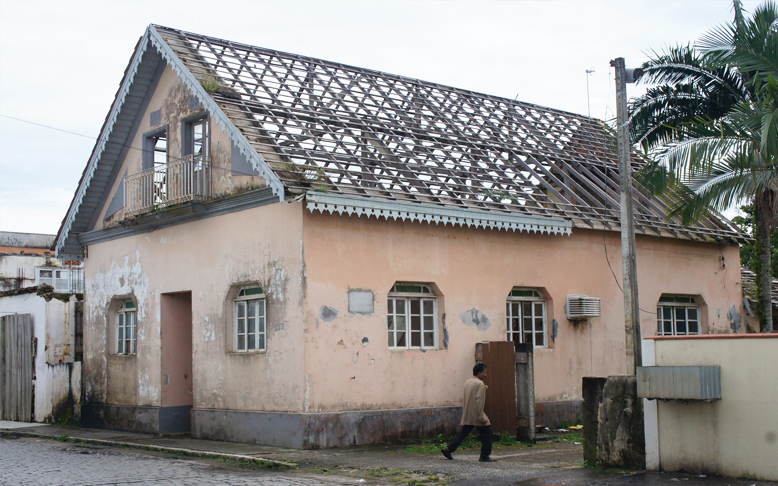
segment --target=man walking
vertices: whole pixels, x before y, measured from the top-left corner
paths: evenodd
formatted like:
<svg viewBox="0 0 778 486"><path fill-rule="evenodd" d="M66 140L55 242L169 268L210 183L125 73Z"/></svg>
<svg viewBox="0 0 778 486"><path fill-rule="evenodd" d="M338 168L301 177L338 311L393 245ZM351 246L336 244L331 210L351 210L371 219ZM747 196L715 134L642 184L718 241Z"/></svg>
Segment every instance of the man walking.
<svg viewBox="0 0 778 486"><path fill-rule="evenodd" d="M472 431L475 426L481 435L481 447L480 462L496 462L490 456L492 448L492 436L490 422L484 411L486 385L482 381L487 376L486 365L477 363L473 369L473 377L466 381L464 387L463 415L460 423L462 427L459 433L441 452L448 460L453 460L452 454L459 447L461 443Z"/></svg>

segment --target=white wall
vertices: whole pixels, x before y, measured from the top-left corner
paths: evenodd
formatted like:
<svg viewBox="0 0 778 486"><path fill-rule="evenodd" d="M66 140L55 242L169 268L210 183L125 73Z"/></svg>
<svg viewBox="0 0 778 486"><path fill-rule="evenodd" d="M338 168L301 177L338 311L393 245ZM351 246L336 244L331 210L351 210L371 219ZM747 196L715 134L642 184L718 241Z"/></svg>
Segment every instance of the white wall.
<svg viewBox="0 0 778 486"><path fill-rule="evenodd" d="M75 305L75 297L71 297L71 302L65 302L55 299L47 302L35 293L30 293L3 297L0 297L0 315L13 314L31 314L33 325L33 335L37 340L35 364L36 386L35 384L34 418L37 423L50 420L55 405L66 401L71 387L76 405L80 403L81 373L80 363L72 365L72 352L74 344L73 312Z"/></svg>
<svg viewBox="0 0 778 486"><path fill-rule="evenodd" d="M657 366L720 366L722 399L711 403L692 401L685 403L657 401L657 421L660 468L667 471L686 470L703 473L715 473L728 476L778 480L778 364L778 334L762 334L702 336L691 338L655 338L655 360Z"/></svg>

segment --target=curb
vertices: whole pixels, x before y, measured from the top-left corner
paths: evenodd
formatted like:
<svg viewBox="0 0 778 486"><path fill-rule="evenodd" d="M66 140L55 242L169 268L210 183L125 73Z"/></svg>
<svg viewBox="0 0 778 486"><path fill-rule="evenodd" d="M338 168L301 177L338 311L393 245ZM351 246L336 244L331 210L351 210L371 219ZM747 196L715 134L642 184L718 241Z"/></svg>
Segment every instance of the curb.
<svg viewBox="0 0 778 486"><path fill-rule="evenodd" d="M214 459L230 459L250 463L263 464L294 469L298 468L296 463L295 463L247 455L213 452L173 447L98 439L77 437L67 435L68 442L130 448L160 452L168 452L181 454L194 457L198 457ZM0 432L15 436L32 437L62 441L62 436L25 431L21 431L14 429L0 429Z"/></svg>

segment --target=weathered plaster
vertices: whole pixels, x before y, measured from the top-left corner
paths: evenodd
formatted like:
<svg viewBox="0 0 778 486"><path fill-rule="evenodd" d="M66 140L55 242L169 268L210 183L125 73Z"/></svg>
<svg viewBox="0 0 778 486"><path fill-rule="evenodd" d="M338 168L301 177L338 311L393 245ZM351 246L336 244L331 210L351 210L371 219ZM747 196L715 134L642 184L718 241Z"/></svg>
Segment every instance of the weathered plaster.
<svg viewBox="0 0 778 486"><path fill-rule="evenodd" d="M371 315L374 311L374 303L375 297L372 290L362 289L349 289L348 294L348 312L352 314Z"/></svg>
<svg viewBox="0 0 778 486"><path fill-rule="evenodd" d="M475 327L479 330L483 331L488 329L492 324L488 317L478 310L474 308L473 309L463 312L459 314L460 318L464 324Z"/></svg>
<svg viewBox="0 0 778 486"><path fill-rule="evenodd" d="M321 307L319 313L319 317L322 321L326 322L330 322L334 321L337 317L338 313L337 309L326 305Z"/></svg>
<svg viewBox="0 0 778 486"><path fill-rule="evenodd" d="M547 298L547 347L535 349L536 397L539 401L580 400L582 376L604 376L626 373L623 321L623 295L617 283L619 267L614 280L605 257L605 244L610 256L620 250L620 234L576 229L569 238L493 231L318 214L304 213L308 303L306 309L307 408L311 412L456 405L461 401L459 385L471 375L475 342L505 340L505 298L515 286L539 288ZM739 248L670 239L638 236L637 247L641 309L654 309L662 293L700 295L703 301L704 333L730 333L729 320L716 316L715 308L741 307L737 273L720 267L722 252L728 261L737 261ZM429 352L389 350L386 345L386 295L396 281L433 283L438 297L439 350ZM349 305L349 289L373 289L376 304L373 315L348 314L327 325L316 326L321 302L339 309ZM568 294L584 294L602 298L603 316L577 326L565 319L564 304ZM654 312L641 313L642 335L656 335L657 324ZM375 365L344 350L356 348L366 336ZM492 323L484 331L473 325L473 308ZM450 312L459 318L444 322L443 316ZM332 373L338 369L349 369L349 373ZM316 363L329 363L325 369Z"/></svg>
<svg viewBox="0 0 778 486"><path fill-rule="evenodd" d="M272 204L120 239L92 245L85 264L88 284L86 325L91 337L85 345L94 364L88 373L90 385L89 400L105 403L110 380L122 380L112 373L127 372L137 384L137 398L127 395L132 402L120 405L163 406L160 392L164 382L160 354L160 294L191 291L192 322L193 400L195 409L277 410L302 410L304 389L303 328L300 308L296 306L302 292L298 277L301 204ZM247 283L260 284L267 299L266 352L232 353L232 291ZM106 337L107 310L108 302L130 294L138 305L138 357L115 356Z"/></svg>
<svg viewBox="0 0 778 486"><path fill-rule="evenodd" d="M727 318L729 322L730 327L733 333L739 333L741 329L742 321L742 314L737 312L736 304L732 304L729 308L727 314Z"/></svg>

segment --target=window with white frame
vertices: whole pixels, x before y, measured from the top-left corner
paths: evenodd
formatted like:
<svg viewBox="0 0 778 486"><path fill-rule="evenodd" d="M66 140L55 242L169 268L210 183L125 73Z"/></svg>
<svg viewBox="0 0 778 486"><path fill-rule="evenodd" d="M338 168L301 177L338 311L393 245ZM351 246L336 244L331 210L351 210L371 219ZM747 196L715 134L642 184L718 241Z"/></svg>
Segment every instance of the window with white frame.
<svg viewBox="0 0 778 486"><path fill-rule="evenodd" d="M234 300L234 340L233 349L237 352L265 351L266 347L266 301L264 291L259 286L247 286L240 289Z"/></svg>
<svg viewBox="0 0 778 486"><path fill-rule="evenodd" d="M538 289L514 288L508 295L506 304L507 328L507 340L520 343L532 343L536 347L547 347L546 336L546 299Z"/></svg>
<svg viewBox="0 0 778 486"><path fill-rule="evenodd" d="M37 275L36 276L36 284L39 285L45 284L53 287L54 281L54 270L50 269L36 268Z"/></svg>
<svg viewBox="0 0 778 486"><path fill-rule="evenodd" d="M698 301L694 296L682 295L670 295L662 294L657 305L658 327L658 335L690 335L701 334L700 320L701 322L700 305Z"/></svg>
<svg viewBox="0 0 778 486"><path fill-rule="evenodd" d="M117 340L117 354L124 355L136 355L137 325L137 310L134 301L123 301L117 313L117 322L116 326Z"/></svg>
<svg viewBox="0 0 778 486"><path fill-rule="evenodd" d="M438 341L437 322L437 297L428 285L409 283L396 283L388 295L388 315L387 319L388 333L388 344L390 349L436 349Z"/></svg>

